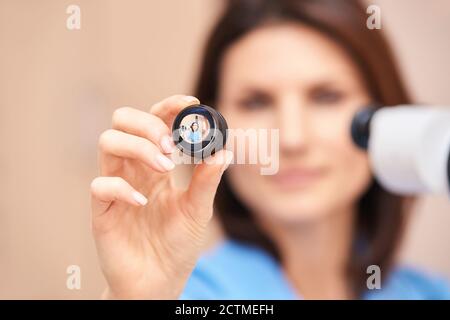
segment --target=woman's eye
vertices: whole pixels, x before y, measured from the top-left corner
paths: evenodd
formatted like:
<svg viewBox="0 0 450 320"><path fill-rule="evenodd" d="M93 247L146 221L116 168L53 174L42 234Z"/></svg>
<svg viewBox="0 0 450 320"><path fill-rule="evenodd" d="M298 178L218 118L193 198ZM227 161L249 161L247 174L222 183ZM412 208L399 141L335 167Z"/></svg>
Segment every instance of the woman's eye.
<svg viewBox="0 0 450 320"><path fill-rule="evenodd" d="M342 101L344 97L344 95L341 91L328 89L320 89L322 90L317 90L312 93L311 98L314 103L325 105L336 104Z"/></svg>
<svg viewBox="0 0 450 320"><path fill-rule="evenodd" d="M258 110L266 108L270 106L270 100L268 97L260 96L253 96L255 97L251 97L245 98L243 99L238 102L239 107L246 110Z"/></svg>

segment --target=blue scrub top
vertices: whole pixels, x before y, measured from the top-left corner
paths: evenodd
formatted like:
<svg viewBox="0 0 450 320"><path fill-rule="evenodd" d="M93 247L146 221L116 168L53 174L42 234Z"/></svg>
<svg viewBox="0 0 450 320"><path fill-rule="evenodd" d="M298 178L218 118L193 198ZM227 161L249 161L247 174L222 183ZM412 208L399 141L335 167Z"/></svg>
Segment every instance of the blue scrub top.
<svg viewBox="0 0 450 320"><path fill-rule="evenodd" d="M234 240L228 239L223 241L202 255L189 279L180 299L301 299L286 278L278 262L270 255L258 247ZM445 280L436 276L424 273L408 267L396 267L389 275L387 279L383 279L381 289L367 290L363 297L365 299L450 299L450 288Z"/></svg>
<svg viewBox="0 0 450 320"><path fill-rule="evenodd" d="M199 131L190 131L189 134L189 138L192 142L196 143L200 141L201 140L200 133Z"/></svg>

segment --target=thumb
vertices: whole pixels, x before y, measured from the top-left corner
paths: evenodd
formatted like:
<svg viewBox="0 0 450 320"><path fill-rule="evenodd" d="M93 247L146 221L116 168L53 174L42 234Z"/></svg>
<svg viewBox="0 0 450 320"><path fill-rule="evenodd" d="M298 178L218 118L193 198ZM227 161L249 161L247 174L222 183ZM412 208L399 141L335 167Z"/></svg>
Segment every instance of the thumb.
<svg viewBox="0 0 450 320"><path fill-rule="evenodd" d="M197 215L205 211L201 209L212 208L215 195L221 178L223 173L231 163L233 159L233 152L226 150L221 150L200 164L197 165L194 171L187 193L188 200L194 208L194 212L193 215Z"/></svg>

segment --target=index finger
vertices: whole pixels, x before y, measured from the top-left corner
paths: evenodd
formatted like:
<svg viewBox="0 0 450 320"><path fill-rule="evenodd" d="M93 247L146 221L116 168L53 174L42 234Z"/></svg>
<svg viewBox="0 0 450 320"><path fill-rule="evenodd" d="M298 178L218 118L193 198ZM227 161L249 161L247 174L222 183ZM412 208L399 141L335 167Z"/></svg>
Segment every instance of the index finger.
<svg viewBox="0 0 450 320"><path fill-rule="evenodd" d="M150 113L162 119L166 124L170 128L174 119L179 112L186 107L191 106L189 105L199 104L200 102L196 97L183 95L174 95L163 100L157 103L150 108Z"/></svg>

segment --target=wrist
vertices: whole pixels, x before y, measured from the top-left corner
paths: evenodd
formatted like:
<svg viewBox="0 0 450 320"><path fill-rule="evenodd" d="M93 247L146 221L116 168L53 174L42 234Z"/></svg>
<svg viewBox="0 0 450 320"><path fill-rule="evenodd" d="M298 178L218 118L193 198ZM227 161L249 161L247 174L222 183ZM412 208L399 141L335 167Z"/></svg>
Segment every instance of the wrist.
<svg viewBox="0 0 450 320"><path fill-rule="evenodd" d="M159 290L158 293L144 292L126 292L124 291L120 292L114 291L109 287L105 288L101 296L101 300L174 300L178 299L182 292L182 288L175 288L173 289L167 286L163 290Z"/></svg>

